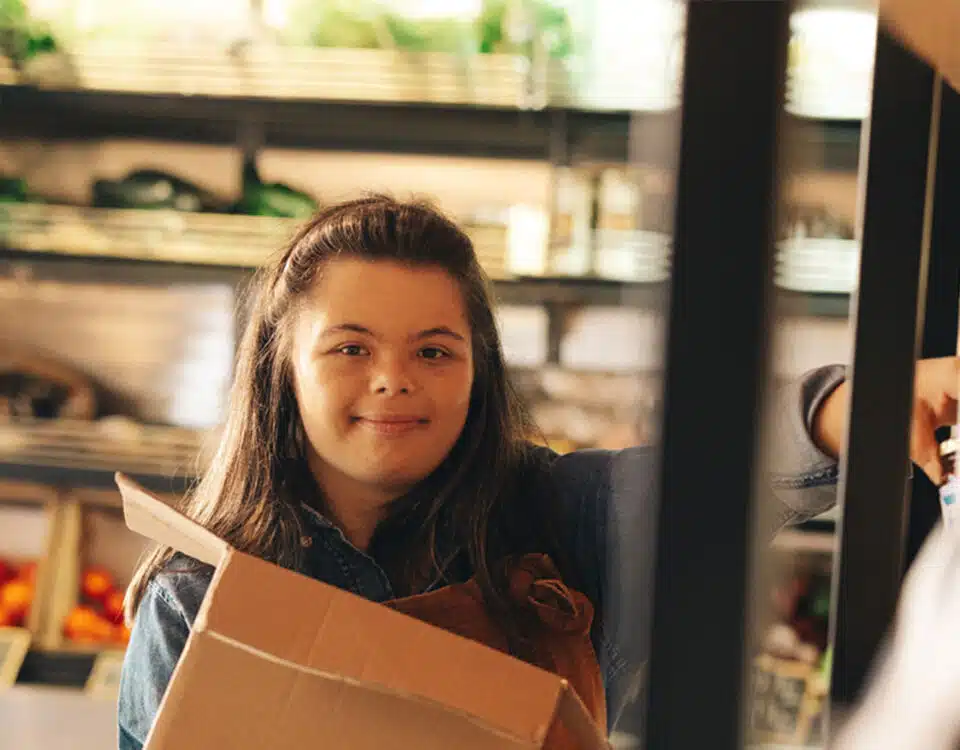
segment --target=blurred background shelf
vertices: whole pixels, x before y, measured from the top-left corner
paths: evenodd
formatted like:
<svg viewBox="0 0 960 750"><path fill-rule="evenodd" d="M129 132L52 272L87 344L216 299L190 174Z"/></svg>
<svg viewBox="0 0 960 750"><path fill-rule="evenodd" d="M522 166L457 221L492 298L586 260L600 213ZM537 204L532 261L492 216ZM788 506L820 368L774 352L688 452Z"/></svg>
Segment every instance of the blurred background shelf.
<svg viewBox="0 0 960 750"><path fill-rule="evenodd" d="M362 101L310 100L130 92L44 89L25 85L0 85L0 107L5 111L0 133L17 137L82 140L116 136L210 144L236 144L239 138L252 138L261 146L331 150L450 155L496 158L625 163L634 143L633 154L648 163L668 163L672 154L648 145L670 143L676 132L675 112L590 111L555 105L534 111L485 103L478 106ZM860 122L848 120L820 120L790 116L795 157L801 163L824 165L828 170L855 170L859 156Z"/></svg>
<svg viewBox="0 0 960 750"><path fill-rule="evenodd" d="M56 487L114 488L114 472L121 471L135 477L146 486L158 492L182 493L197 474L204 448L205 433L181 428L139 425L129 421L108 419L88 422L59 420L0 422L0 479L37 482Z"/></svg>
<svg viewBox="0 0 960 750"><path fill-rule="evenodd" d="M87 682L97 656L95 652L51 651L32 649L26 656L18 676L18 684L27 685L39 685L80 688Z"/></svg>
<svg viewBox="0 0 960 750"><path fill-rule="evenodd" d="M53 91L20 85L0 87L0 105L4 112L3 133L15 136L57 139L95 139L108 135L213 144L235 144L239 134L255 127L260 144L274 147L470 156L512 159L548 159L560 137L570 157L622 163L626 161L629 117L625 112L591 112L554 108L532 111L511 107L372 102L274 99L245 97L181 96L173 94L83 91ZM664 134L672 133L672 120L665 116L650 115L651 127L662 120Z"/></svg>

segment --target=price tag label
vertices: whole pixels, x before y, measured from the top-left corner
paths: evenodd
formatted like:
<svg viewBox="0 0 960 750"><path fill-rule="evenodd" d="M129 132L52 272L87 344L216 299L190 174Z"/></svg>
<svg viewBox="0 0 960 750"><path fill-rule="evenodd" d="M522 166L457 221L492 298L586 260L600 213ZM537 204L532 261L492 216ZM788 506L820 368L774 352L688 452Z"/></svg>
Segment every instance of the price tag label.
<svg viewBox="0 0 960 750"><path fill-rule="evenodd" d="M12 685L15 681L28 651L31 640L31 636L28 630L21 628L0 628L0 688Z"/></svg>
<svg viewBox="0 0 960 750"><path fill-rule="evenodd" d="M124 656L124 651L105 651L97 656L85 686L85 692L92 697L114 701L118 698L121 672Z"/></svg>

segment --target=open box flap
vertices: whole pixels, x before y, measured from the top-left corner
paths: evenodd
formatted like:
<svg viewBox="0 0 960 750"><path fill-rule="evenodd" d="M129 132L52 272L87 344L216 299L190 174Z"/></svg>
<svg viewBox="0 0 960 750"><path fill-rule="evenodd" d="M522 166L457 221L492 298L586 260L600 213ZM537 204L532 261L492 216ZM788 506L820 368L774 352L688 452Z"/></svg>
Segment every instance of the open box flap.
<svg viewBox="0 0 960 750"><path fill-rule="evenodd" d="M887 29L903 43L940 72L951 87L960 90L960 0L880 0L880 17Z"/></svg>
<svg viewBox="0 0 960 750"><path fill-rule="evenodd" d="M123 508L126 525L133 531L163 545L167 545L195 559L213 566L217 566L229 548L226 542L187 518L134 481L121 473L117 473L114 478L123 498Z"/></svg>

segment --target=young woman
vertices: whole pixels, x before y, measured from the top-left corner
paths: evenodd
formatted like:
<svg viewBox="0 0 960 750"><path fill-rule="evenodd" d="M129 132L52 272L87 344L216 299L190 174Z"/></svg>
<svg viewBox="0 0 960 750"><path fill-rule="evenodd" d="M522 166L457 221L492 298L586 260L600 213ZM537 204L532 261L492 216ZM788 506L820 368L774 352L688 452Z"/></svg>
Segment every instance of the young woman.
<svg viewBox="0 0 960 750"><path fill-rule="evenodd" d="M586 451L560 456L528 442L533 431L510 388L487 285L470 241L456 225L428 206L374 197L326 208L303 227L276 262L265 270L240 352L227 424L210 470L186 502L186 513L237 548L500 648L570 678L599 721L611 724L633 690L646 657L638 633L646 632L653 545L654 455L643 447L620 452ZM122 677L119 711L121 749L140 748L148 733L210 579L210 569L162 548L145 561L131 586L128 615L136 617ZM820 369L782 392L778 400L778 459L771 493L784 521L820 512L833 504L837 446L842 442L846 395L841 367ZM931 413L956 395L956 365L924 362L918 382L918 413ZM931 427L921 451L937 451Z"/></svg>

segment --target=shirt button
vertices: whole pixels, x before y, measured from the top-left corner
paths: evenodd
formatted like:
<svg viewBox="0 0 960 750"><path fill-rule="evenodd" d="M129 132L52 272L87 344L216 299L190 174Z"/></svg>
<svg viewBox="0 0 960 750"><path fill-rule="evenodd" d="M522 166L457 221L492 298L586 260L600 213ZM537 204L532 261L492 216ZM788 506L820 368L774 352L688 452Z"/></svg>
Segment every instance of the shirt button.
<svg viewBox="0 0 960 750"><path fill-rule="evenodd" d="M312 537L304 535L306 536L302 536L300 542L302 547L308 548L312 546L313 542Z"/></svg>

